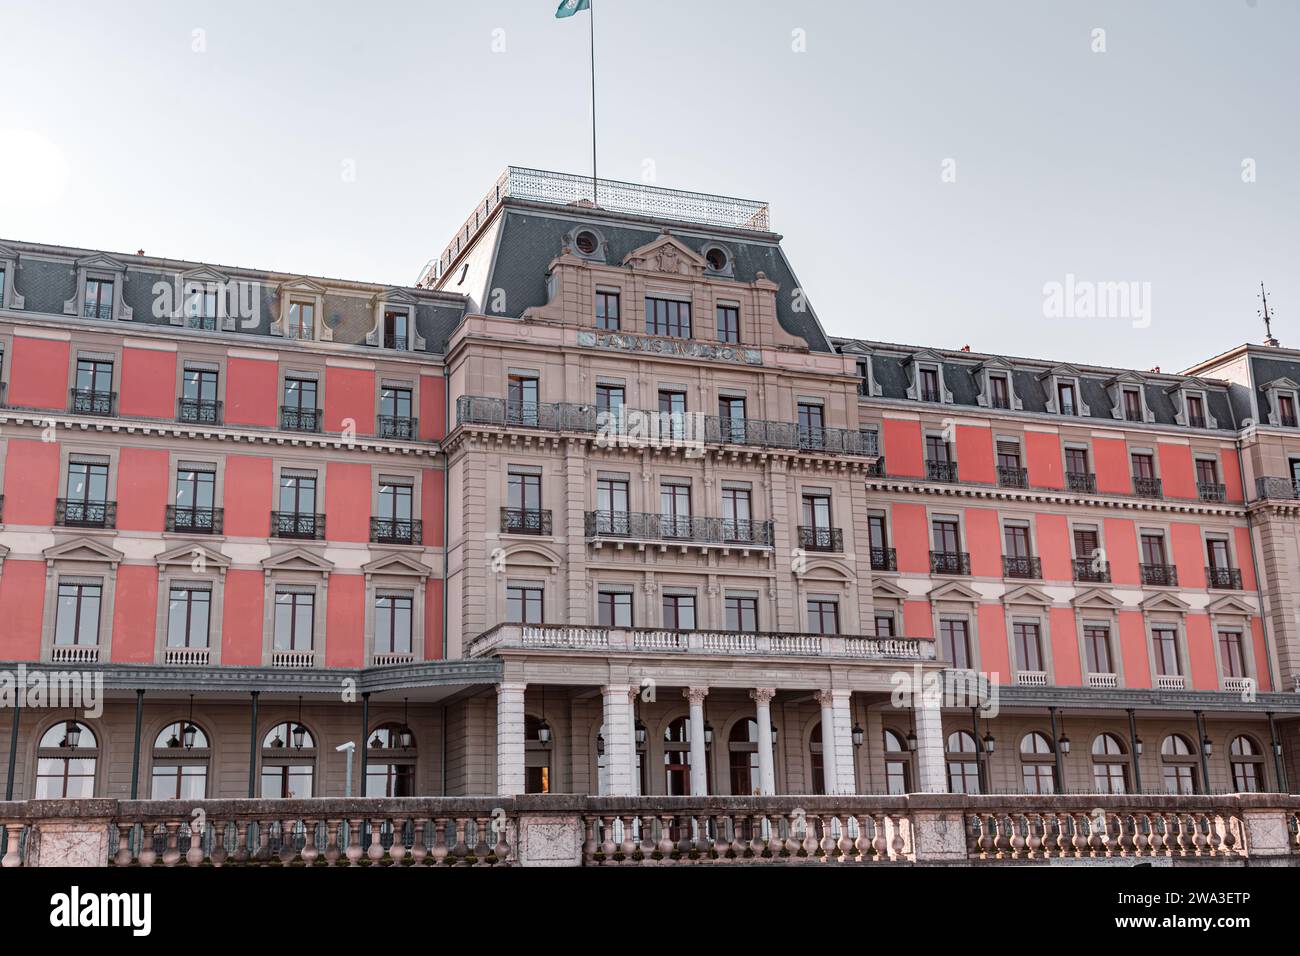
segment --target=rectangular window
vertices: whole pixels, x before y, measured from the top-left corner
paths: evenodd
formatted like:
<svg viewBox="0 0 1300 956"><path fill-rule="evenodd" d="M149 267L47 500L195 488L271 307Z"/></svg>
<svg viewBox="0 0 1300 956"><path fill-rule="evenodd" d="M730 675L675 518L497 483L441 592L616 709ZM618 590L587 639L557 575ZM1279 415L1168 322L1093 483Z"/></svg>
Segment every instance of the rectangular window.
<svg viewBox="0 0 1300 956"><path fill-rule="evenodd" d="M404 309L398 310L385 310L383 324L383 339L385 348L402 351L407 351L410 347L410 313Z"/></svg>
<svg viewBox="0 0 1300 956"><path fill-rule="evenodd" d="M1089 473L1088 456L1087 450L1082 448L1072 448L1066 447L1065 452L1066 473L1074 475L1085 475Z"/></svg>
<svg viewBox="0 0 1300 956"><path fill-rule="evenodd" d="M1073 416L1077 414L1077 406L1075 386L1071 383L1059 383L1057 387L1058 410L1061 415Z"/></svg>
<svg viewBox="0 0 1300 956"><path fill-rule="evenodd" d="M716 314L717 322L717 334L720 342L736 344L740 342L739 329L739 307L730 305L718 305Z"/></svg>
<svg viewBox="0 0 1300 956"><path fill-rule="evenodd" d="M78 392L111 394L113 381L113 362L95 359L79 359L77 363L75 385Z"/></svg>
<svg viewBox="0 0 1300 956"><path fill-rule="evenodd" d="M596 408L598 413L617 414L623 409L625 398L625 390L622 386L603 384L597 384L596 389Z"/></svg>
<svg viewBox="0 0 1300 956"><path fill-rule="evenodd" d="M728 595L725 599L726 627L730 631L749 632L754 632L758 631L757 598L749 596Z"/></svg>
<svg viewBox="0 0 1300 956"><path fill-rule="evenodd" d="M921 399L928 402L941 402L940 387L940 382L938 370L934 368L921 368L920 373Z"/></svg>
<svg viewBox="0 0 1300 956"><path fill-rule="evenodd" d="M603 330L616 331L621 328L620 309L620 293L614 292L598 291L596 293L596 327Z"/></svg>
<svg viewBox="0 0 1300 956"><path fill-rule="evenodd" d="M1166 558L1165 544L1163 536L1158 534L1142 534L1141 539L1141 545L1142 563L1149 565L1166 565Z"/></svg>
<svg viewBox="0 0 1300 956"><path fill-rule="evenodd" d="M391 386L381 388L380 397L380 416L389 419L408 419L412 418L413 394L410 388Z"/></svg>
<svg viewBox="0 0 1300 956"><path fill-rule="evenodd" d="M629 483L626 479L610 478L600 478L597 482L597 512L604 514L621 514L625 519L629 508Z"/></svg>
<svg viewBox="0 0 1300 956"><path fill-rule="evenodd" d="M990 406L998 409L1010 409L1010 396L1008 382L1005 376L996 375L989 377L990 391Z"/></svg>
<svg viewBox="0 0 1300 956"><path fill-rule="evenodd" d="M536 426L539 422L539 381L536 377L511 374L508 379L507 388L507 423Z"/></svg>
<svg viewBox="0 0 1300 956"><path fill-rule="evenodd" d="M868 518L869 538L869 546L874 550L882 551L888 547L888 539L886 517L882 514L870 514Z"/></svg>
<svg viewBox="0 0 1300 956"><path fill-rule="evenodd" d="M1181 674L1177 643L1177 633L1175 629L1155 628L1152 632L1153 648L1157 674L1161 676L1177 676Z"/></svg>
<svg viewBox="0 0 1300 956"><path fill-rule="evenodd" d="M1154 459L1152 455L1147 453L1134 453L1131 457L1133 472L1133 477L1140 479L1151 479L1155 477Z"/></svg>
<svg viewBox="0 0 1300 956"><path fill-rule="evenodd" d="M378 488L377 495L378 517L387 521L408 522L412 517L413 485L392 481L382 481Z"/></svg>
<svg viewBox="0 0 1300 956"><path fill-rule="evenodd" d="M282 591L275 595L275 615L274 644L276 650L307 651L313 650L315 594L310 592Z"/></svg>
<svg viewBox="0 0 1300 956"><path fill-rule="evenodd" d="M511 470L508 473L508 486L507 507L513 510L530 511L541 510L541 486L542 476L536 473Z"/></svg>
<svg viewBox="0 0 1300 956"><path fill-rule="evenodd" d="M895 618L893 614L889 613L876 613L874 616L875 628L875 635L883 637L890 637L897 636L895 626Z"/></svg>
<svg viewBox="0 0 1300 956"><path fill-rule="evenodd" d="M1098 532L1091 528L1076 528L1073 533L1075 558L1088 560L1093 559L1098 553L1100 549Z"/></svg>
<svg viewBox="0 0 1300 956"><path fill-rule="evenodd" d="M1006 552L1006 556L1014 558L1027 558L1031 556L1029 531L1028 525L1009 524L1004 527L1004 537Z"/></svg>
<svg viewBox="0 0 1300 956"><path fill-rule="evenodd" d="M1089 673L1108 674L1114 672L1110 653L1109 628L1100 626L1084 626L1084 637L1086 664Z"/></svg>
<svg viewBox="0 0 1300 956"><path fill-rule="evenodd" d="M839 625L838 600L809 598L807 602L807 610L809 631L814 634L835 635L839 633Z"/></svg>
<svg viewBox="0 0 1300 956"><path fill-rule="evenodd" d="M207 648L209 644L209 630L211 595L210 589L178 586L170 589L168 619L167 646L171 648Z"/></svg>
<svg viewBox="0 0 1300 956"><path fill-rule="evenodd" d="M723 487L722 495L723 536L729 540L747 540L750 536L752 528L752 494L749 488Z"/></svg>
<svg viewBox="0 0 1300 956"><path fill-rule="evenodd" d="M99 644L99 626L102 591L101 585L61 583L58 588L58 602L55 626L55 645L93 645Z"/></svg>
<svg viewBox="0 0 1300 956"><path fill-rule="evenodd" d="M647 297L646 302L647 331L651 334L670 337L691 338L691 302Z"/></svg>
<svg viewBox="0 0 1300 956"><path fill-rule="evenodd" d="M1123 408L1125 419L1131 422L1139 422L1143 421L1141 393L1135 389L1123 389Z"/></svg>
<svg viewBox="0 0 1300 956"><path fill-rule="evenodd" d="M1217 570L1226 570L1231 568L1228 540L1221 538L1209 538L1207 542L1207 552L1209 568Z"/></svg>
<svg viewBox="0 0 1300 956"><path fill-rule="evenodd" d="M805 527L827 530L831 527L831 496L820 494L803 494L802 499L802 519Z"/></svg>
<svg viewBox="0 0 1300 956"><path fill-rule="evenodd" d="M598 624L602 627L629 628L633 626L633 617L632 592L606 590L598 592Z"/></svg>
<svg viewBox="0 0 1300 956"><path fill-rule="evenodd" d="M73 461L69 463L66 488L66 498L70 506L74 503L81 508L91 506L91 512L97 506L102 506L107 500L107 491L109 468L107 464ZM69 518L83 518L88 521L97 516L87 512L84 516L68 514Z"/></svg>
<svg viewBox="0 0 1300 956"><path fill-rule="evenodd" d="M1041 646L1039 625L1034 623L1013 622L1013 636L1017 657L1017 663L1020 670L1040 672L1044 670Z"/></svg>
<svg viewBox="0 0 1300 956"><path fill-rule="evenodd" d="M288 336L293 338L312 341L315 337L315 307L314 303L291 301L289 307Z"/></svg>
<svg viewBox="0 0 1300 956"><path fill-rule="evenodd" d="M671 629L694 630L696 626L696 608L694 595L681 595L665 594L663 598L663 627Z"/></svg>
<svg viewBox="0 0 1300 956"><path fill-rule="evenodd" d="M1021 456L1019 443L1012 441L998 441L996 446L998 467L1008 469L1019 469L1021 465Z"/></svg>
<svg viewBox="0 0 1300 956"><path fill-rule="evenodd" d="M1218 485L1218 479L1217 466L1215 460L1209 459L1198 458L1195 462L1197 481L1203 484L1214 485Z"/></svg>
<svg viewBox="0 0 1300 956"><path fill-rule="evenodd" d="M543 624L543 588L538 585L516 585L507 587L507 622L518 624Z"/></svg>
<svg viewBox="0 0 1300 956"><path fill-rule="evenodd" d="M1278 398L1279 406L1279 416L1281 425L1288 427L1296 427L1297 423L1296 407L1294 397L1287 395L1283 395Z"/></svg>
<svg viewBox="0 0 1300 956"><path fill-rule="evenodd" d="M284 382L284 405L293 412L302 413L307 412L313 415L318 407L317 400L318 383L313 379L287 377Z"/></svg>
<svg viewBox="0 0 1300 956"><path fill-rule="evenodd" d="M941 436L928 434L925 438L925 449L927 462L936 462L945 463L949 461L949 443Z"/></svg>
<svg viewBox="0 0 1300 956"><path fill-rule="evenodd" d="M218 374L217 370L185 368L182 374L182 385L180 407L180 417L182 421L213 424L218 422L217 407L218 385Z"/></svg>
<svg viewBox="0 0 1300 956"><path fill-rule="evenodd" d="M1242 633L1235 631L1220 631L1219 639L1220 660L1223 676L1228 677L1240 678L1246 676L1242 637Z"/></svg>
<svg viewBox="0 0 1300 956"><path fill-rule="evenodd" d="M389 595L381 594L376 596L374 628L375 640L374 653L379 654L412 654L413 598L409 595Z"/></svg>
<svg viewBox="0 0 1300 956"><path fill-rule="evenodd" d="M287 514L315 514L316 502L316 477L285 472L280 478L279 512Z"/></svg>
<svg viewBox="0 0 1300 956"><path fill-rule="evenodd" d="M115 284L113 279L93 278L87 278L86 283L84 317L108 320L113 318L113 307Z"/></svg>
<svg viewBox="0 0 1300 956"><path fill-rule="evenodd" d="M972 666L967 621L960 619L941 619L940 624L940 651L944 660L956 669L968 669Z"/></svg>
<svg viewBox="0 0 1300 956"><path fill-rule="evenodd" d="M1191 427L1202 428L1206 426L1203 400L1198 396L1188 396L1186 401L1188 425Z"/></svg>
<svg viewBox="0 0 1300 956"><path fill-rule="evenodd" d="M932 525L933 548L936 552L949 554L961 552L960 531L959 519L947 517L934 518Z"/></svg>

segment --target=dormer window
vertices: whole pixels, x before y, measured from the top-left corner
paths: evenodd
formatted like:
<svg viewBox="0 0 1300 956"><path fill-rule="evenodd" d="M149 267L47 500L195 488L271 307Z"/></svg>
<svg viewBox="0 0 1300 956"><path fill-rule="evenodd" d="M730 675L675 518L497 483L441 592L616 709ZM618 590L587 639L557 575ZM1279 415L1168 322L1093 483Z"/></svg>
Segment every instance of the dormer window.
<svg viewBox="0 0 1300 956"><path fill-rule="evenodd" d="M1062 382L1057 384L1057 406L1060 415L1075 416L1079 414L1078 407L1076 385L1072 382Z"/></svg>
<svg viewBox="0 0 1300 956"><path fill-rule="evenodd" d="M195 286L188 292L186 308L186 323L188 327L212 331L216 331L221 305L221 290L210 286Z"/></svg>
<svg viewBox="0 0 1300 956"><path fill-rule="evenodd" d="M24 297L15 292L18 256L16 251L4 245L0 245L0 309L22 309L24 305Z"/></svg>
<svg viewBox="0 0 1300 956"><path fill-rule="evenodd" d="M920 393L922 401L937 403L941 401L938 369L923 367L920 370L920 378L921 386Z"/></svg>
<svg viewBox="0 0 1300 956"><path fill-rule="evenodd" d="M599 245L599 241L594 233L588 230L585 230L578 233L575 239L575 245L578 251L584 255L591 255L595 253Z"/></svg>
<svg viewBox="0 0 1300 956"><path fill-rule="evenodd" d="M907 398L917 401L946 404L952 404L953 396L946 384L942 356L931 349L911 355L903 363L909 368L910 384L906 391Z"/></svg>
<svg viewBox="0 0 1300 956"><path fill-rule="evenodd" d="M1208 406L1208 384L1198 379L1190 378L1182 380L1166 389L1174 407L1176 424L1186 427L1202 429L1218 429L1218 423Z"/></svg>
<svg viewBox="0 0 1300 956"><path fill-rule="evenodd" d="M1296 401L1294 395L1280 395L1278 399L1278 415L1280 420L1280 424L1286 427L1297 427Z"/></svg>
<svg viewBox="0 0 1300 956"><path fill-rule="evenodd" d="M84 317L105 320L111 320L113 316L113 306L115 295L115 282L112 278L92 277L86 280L83 314Z"/></svg>
<svg viewBox="0 0 1300 956"><path fill-rule="evenodd" d="M383 336L384 348L405 351L409 349L409 341L410 317L409 310L403 308L399 309L385 309L383 323Z"/></svg>
<svg viewBox="0 0 1300 956"><path fill-rule="evenodd" d="M299 300L291 300L288 312L288 328L287 333L289 337L304 340L313 340L315 336L315 303Z"/></svg>
<svg viewBox="0 0 1300 956"><path fill-rule="evenodd" d="M1123 388L1122 395L1123 411L1125 420L1131 422L1143 422L1142 399L1141 392L1135 388Z"/></svg>
<svg viewBox="0 0 1300 956"><path fill-rule="evenodd" d="M1299 426L1297 411L1300 406L1300 385L1288 378L1280 378L1261 386L1267 400L1267 422L1271 425L1292 428Z"/></svg>
<svg viewBox="0 0 1300 956"><path fill-rule="evenodd" d="M989 403L992 408L1005 409L1010 409L1010 391L1006 375L989 375Z"/></svg>
<svg viewBox="0 0 1300 956"><path fill-rule="evenodd" d="M1191 395L1187 397L1186 401L1187 415L1187 422L1189 427L1198 428L1206 428L1206 423L1204 401L1200 396Z"/></svg>
<svg viewBox="0 0 1300 956"><path fill-rule="evenodd" d="M1089 417L1091 412L1081 393L1081 380L1078 370L1071 366L1062 365L1041 373L1037 377L1046 392L1046 412L1073 417Z"/></svg>

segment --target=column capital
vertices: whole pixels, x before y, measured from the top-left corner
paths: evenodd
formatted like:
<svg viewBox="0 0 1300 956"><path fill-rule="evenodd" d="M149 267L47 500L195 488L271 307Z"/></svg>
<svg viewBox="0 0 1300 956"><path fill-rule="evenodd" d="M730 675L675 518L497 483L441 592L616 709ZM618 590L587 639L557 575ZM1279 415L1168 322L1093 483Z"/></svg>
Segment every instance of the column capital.
<svg viewBox="0 0 1300 956"><path fill-rule="evenodd" d="M688 700L691 705L702 705L709 692L709 688L693 686L682 689L682 696Z"/></svg>
<svg viewBox="0 0 1300 956"><path fill-rule="evenodd" d="M818 704L823 707L829 707L833 706L835 696L835 692L829 689L821 689L814 692L814 697Z"/></svg>
<svg viewBox="0 0 1300 956"><path fill-rule="evenodd" d="M776 688L756 688L749 691L749 697L757 703L761 705L765 705L770 704L776 693Z"/></svg>

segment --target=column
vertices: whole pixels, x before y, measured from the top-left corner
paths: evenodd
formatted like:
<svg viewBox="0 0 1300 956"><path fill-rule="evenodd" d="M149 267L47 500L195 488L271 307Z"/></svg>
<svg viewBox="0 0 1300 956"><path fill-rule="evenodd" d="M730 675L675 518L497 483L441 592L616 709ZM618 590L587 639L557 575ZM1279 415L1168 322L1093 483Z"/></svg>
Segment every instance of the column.
<svg viewBox="0 0 1300 956"><path fill-rule="evenodd" d="M503 682L497 685L497 795L508 797L523 793L525 789L524 700L526 682Z"/></svg>
<svg viewBox="0 0 1300 956"><path fill-rule="evenodd" d="M749 696L755 701L756 713L759 780L760 795L766 796L775 795L774 764L771 730L772 726L770 704L775 694L775 688L757 688L749 691Z"/></svg>
<svg viewBox="0 0 1300 956"><path fill-rule="evenodd" d="M705 796L708 792L707 759L705 740L703 702L708 693L708 687L689 687L683 689L683 695L689 702L690 760L690 787L692 796Z"/></svg>
<svg viewBox="0 0 1300 956"><path fill-rule="evenodd" d="M603 714L604 760L608 796L635 796L634 778L635 762L632 709L628 684L602 686Z"/></svg>
<svg viewBox="0 0 1300 956"><path fill-rule="evenodd" d="M640 686L630 685L628 691L629 713L629 734L632 757L631 762L632 777L630 794L634 796L642 796L641 785L642 777L638 763L638 746L636 732L636 703L640 693Z"/></svg>
<svg viewBox="0 0 1300 956"><path fill-rule="evenodd" d="M835 742L834 697L831 691L823 690L816 692L815 697L821 709L821 730L824 779L824 792L829 795L838 793L837 753Z"/></svg>
<svg viewBox="0 0 1300 956"><path fill-rule="evenodd" d="M855 750L852 740L851 690L836 690L832 692L832 702L834 737L834 744L836 759L838 794L852 794L857 793L855 767ZM827 744L823 733L823 747Z"/></svg>
<svg viewBox="0 0 1300 956"><path fill-rule="evenodd" d="M915 731L917 739L916 765L918 779L917 784L921 792L941 793L947 790L941 708L938 701L923 700L922 692L918 690L913 696Z"/></svg>

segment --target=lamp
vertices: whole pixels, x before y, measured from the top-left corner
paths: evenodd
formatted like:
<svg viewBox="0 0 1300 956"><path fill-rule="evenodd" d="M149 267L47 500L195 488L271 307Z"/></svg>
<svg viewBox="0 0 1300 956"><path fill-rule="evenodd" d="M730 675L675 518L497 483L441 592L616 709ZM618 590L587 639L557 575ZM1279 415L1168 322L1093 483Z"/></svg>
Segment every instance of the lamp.
<svg viewBox="0 0 1300 956"><path fill-rule="evenodd" d="M542 715L539 721L537 729L537 738L543 748L549 748L551 740L551 728L545 717L545 684L543 684L541 694L541 707Z"/></svg>
<svg viewBox="0 0 1300 956"><path fill-rule="evenodd" d="M1135 737L1133 743L1135 755L1140 756L1143 754L1143 740L1139 737Z"/></svg>
<svg viewBox="0 0 1300 956"><path fill-rule="evenodd" d="M778 738L778 730L775 724L770 724L770 733L772 744L775 748Z"/></svg>
<svg viewBox="0 0 1300 956"><path fill-rule="evenodd" d="M1204 754L1207 758L1213 755L1213 744L1211 740L1208 736L1203 737L1201 742Z"/></svg>
<svg viewBox="0 0 1300 956"><path fill-rule="evenodd" d="M409 726L408 720L409 706L408 700L404 697L404 710L403 723L399 733L399 746L403 749L411 749L413 746L413 734Z"/></svg>
<svg viewBox="0 0 1300 956"><path fill-rule="evenodd" d="M918 749L919 741L914 729L909 731L906 737L906 743L910 752L914 752Z"/></svg>
<svg viewBox="0 0 1300 956"><path fill-rule="evenodd" d="M598 755L603 756L605 753L605 746L606 748L605 739L603 733L598 733L596 740L596 751Z"/></svg>
<svg viewBox="0 0 1300 956"><path fill-rule="evenodd" d="M305 739L306 731L301 721L302 703L302 697L299 695L298 721L292 731L292 736L295 749L302 749Z"/></svg>
<svg viewBox="0 0 1300 956"><path fill-rule="evenodd" d="M986 753L991 754L995 752L995 738L987 730L982 740Z"/></svg>
<svg viewBox="0 0 1300 956"><path fill-rule="evenodd" d="M197 728L194 724L192 719L193 715L193 695L190 695L189 718L183 730L184 747L188 750L193 748L197 737Z"/></svg>
<svg viewBox="0 0 1300 956"><path fill-rule="evenodd" d="M1070 751L1070 740L1066 734L1063 731L1057 742L1058 748L1063 755L1068 755Z"/></svg>
<svg viewBox="0 0 1300 956"><path fill-rule="evenodd" d="M856 721L851 731L853 745L859 748L863 745L865 738L865 731Z"/></svg>
<svg viewBox="0 0 1300 956"><path fill-rule="evenodd" d="M711 748L713 743L714 729L711 723L707 719L704 723L704 736L706 748Z"/></svg>
<svg viewBox="0 0 1300 956"><path fill-rule="evenodd" d="M81 728L78 722L74 719L69 719L66 726L65 743L68 748L75 749L78 745L81 734Z"/></svg>
<svg viewBox="0 0 1300 956"><path fill-rule="evenodd" d="M643 721L638 718L634 724L636 742L638 747L644 746L647 738L647 728Z"/></svg>

